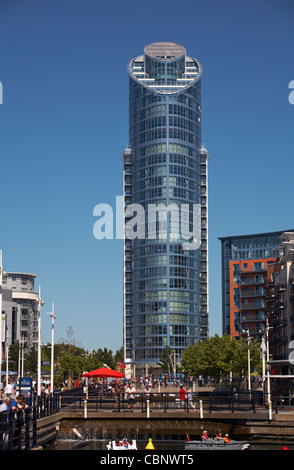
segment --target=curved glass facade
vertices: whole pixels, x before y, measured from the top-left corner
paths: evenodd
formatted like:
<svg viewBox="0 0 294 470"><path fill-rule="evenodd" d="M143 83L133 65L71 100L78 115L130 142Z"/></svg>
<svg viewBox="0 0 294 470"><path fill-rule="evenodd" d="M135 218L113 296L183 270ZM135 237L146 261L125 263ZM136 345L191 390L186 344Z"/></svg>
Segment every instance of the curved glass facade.
<svg viewBox="0 0 294 470"><path fill-rule="evenodd" d="M130 239L125 237L124 254L124 350L126 363L137 366L160 362L160 355L166 346L171 346L178 361L186 347L208 337L207 208L207 151L201 147L201 66L198 61L187 56L183 47L173 43L155 43L146 47L143 54L129 62L129 146L124 155L124 190L125 206L138 204L145 209L143 236ZM199 239L196 249L191 249L185 236L186 231L190 234L195 230L195 206L199 215L197 219ZM180 209L176 218L169 211L167 217L155 209L161 207ZM157 217L155 225L151 226L149 215L152 207ZM181 218L184 206L187 212L185 220ZM126 217L125 226L129 225Z"/></svg>

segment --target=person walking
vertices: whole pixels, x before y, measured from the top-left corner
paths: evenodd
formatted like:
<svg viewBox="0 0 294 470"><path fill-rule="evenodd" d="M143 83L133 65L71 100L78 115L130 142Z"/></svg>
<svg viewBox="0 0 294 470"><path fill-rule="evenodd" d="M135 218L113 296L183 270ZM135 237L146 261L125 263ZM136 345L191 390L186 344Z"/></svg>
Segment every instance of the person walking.
<svg viewBox="0 0 294 470"><path fill-rule="evenodd" d="M195 411L195 407L192 400L193 400L193 397L192 392L189 386L188 386L186 391L187 393L188 404L188 408L193 408Z"/></svg>
<svg viewBox="0 0 294 470"><path fill-rule="evenodd" d="M12 395L14 391L14 384L10 379L9 382L6 386L5 389L5 396L9 398L11 398Z"/></svg>
<svg viewBox="0 0 294 470"><path fill-rule="evenodd" d="M114 387L115 401L115 411L120 411L120 401L122 390L122 388L120 382L117 380Z"/></svg>
<svg viewBox="0 0 294 470"><path fill-rule="evenodd" d="M185 409L185 403L186 393L182 385L180 388L180 389L178 397L180 400L180 409Z"/></svg>

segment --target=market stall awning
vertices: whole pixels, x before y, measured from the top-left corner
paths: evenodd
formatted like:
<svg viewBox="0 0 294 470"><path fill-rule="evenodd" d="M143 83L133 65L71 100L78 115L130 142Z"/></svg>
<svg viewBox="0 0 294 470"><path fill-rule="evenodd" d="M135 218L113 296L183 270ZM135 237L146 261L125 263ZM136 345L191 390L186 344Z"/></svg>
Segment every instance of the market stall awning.
<svg viewBox="0 0 294 470"><path fill-rule="evenodd" d="M113 370L109 368L101 368L82 374L82 377L94 377L113 378L123 378L124 376L124 374L115 370Z"/></svg>

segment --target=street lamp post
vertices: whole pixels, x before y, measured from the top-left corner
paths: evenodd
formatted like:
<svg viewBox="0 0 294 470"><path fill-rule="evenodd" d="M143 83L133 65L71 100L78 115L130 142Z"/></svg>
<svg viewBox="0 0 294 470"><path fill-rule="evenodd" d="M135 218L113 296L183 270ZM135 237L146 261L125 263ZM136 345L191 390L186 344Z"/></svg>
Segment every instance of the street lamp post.
<svg viewBox="0 0 294 470"><path fill-rule="evenodd" d="M52 320L52 331L51 350L51 393L53 393L54 383L54 321L56 317L54 313L54 303L52 303L52 312L48 313L50 316Z"/></svg>
<svg viewBox="0 0 294 470"><path fill-rule="evenodd" d="M21 377L25 376L24 375L24 344L25 342L24 337L23 335L21 342L22 346L22 350L21 353L22 351L21 370Z"/></svg>
<svg viewBox="0 0 294 470"><path fill-rule="evenodd" d="M6 274L3 269L2 262L2 250L0 250L0 394L1 396L2 378L2 363L3 347L2 349L3 344L2 340L3 332L2 311L3 303L3 298L2 296L3 292L2 288L3 280L3 276Z"/></svg>
<svg viewBox="0 0 294 470"><path fill-rule="evenodd" d="M251 376L250 359L250 341L249 330L247 331L248 341L248 388L250 392L251 390Z"/></svg>
<svg viewBox="0 0 294 470"><path fill-rule="evenodd" d="M21 364L21 339L19 342L18 358L18 379L19 379L21 375L20 376Z"/></svg>
<svg viewBox="0 0 294 470"><path fill-rule="evenodd" d="M41 287L39 286L38 307L38 361L37 382L37 395L41 397L41 306L45 304L44 303L41 299Z"/></svg>
<svg viewBox="0 0 294 470"><path fill-rule="evenodd" d="M25 341L23 336L21 340L19 342L19 347L18 366L18 379L24 376L24 348L23 346Z"/></svg>
<svg viewBox="0 0 294 470"><path fill-rule="evenodd" d="M249 330L243 330L244 333L247 333L248 352L248 389L250 393L251 391L251 379L250 360L250 335Z"/></svg>
<svg viewBox="0 0 294 470"><path fill-rule="evenodd" d="M8 380L9 382L8 378L9 374L8 365L9 365L8 361L9 351L8 336L8 332L6 330L6 387L8 384Z"/></svg>
<svg viewBox="0 0 294 470"><path fill-rule="evenodd" d="M2 373L2 333L3 335L2 328L2 286L3 276L2 257L2 250L0 250L0 393L1 395Z"/></svg>
<svg viewBox="0 0 294 470"><path fill-rule="evenodd" d="M271 388L269 370L270 372L269 357L269 328L270 330L269 324L268 317L266 320L266 350L267 368L267 390L268 402L270 405L271 401Z"/></svg>

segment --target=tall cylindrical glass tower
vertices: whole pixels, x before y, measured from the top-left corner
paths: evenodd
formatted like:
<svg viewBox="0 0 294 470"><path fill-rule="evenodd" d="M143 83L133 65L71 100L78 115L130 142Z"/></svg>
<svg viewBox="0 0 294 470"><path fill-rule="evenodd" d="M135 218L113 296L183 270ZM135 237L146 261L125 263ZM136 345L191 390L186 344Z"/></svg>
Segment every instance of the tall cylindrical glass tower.
<svg viewBox="0 0 294 470"><path fill-rule="evenodd" d="M129 80L129 146L124 153L124 198L125 210L124 269L124 359L130 374L146 374L149 366L158 364L162 352L169 346L171 372L188 346L208 337L208 246L207 219L208 215L207 196L207 151L201 146L201 83L202 67L197 60L187 56L185 48L175 43L161 42L145 46L144 54L131 60L128 66ZM144 208L144 219L141 213L139 208ZM165 212L159 209L166 208Z"/></svg>

